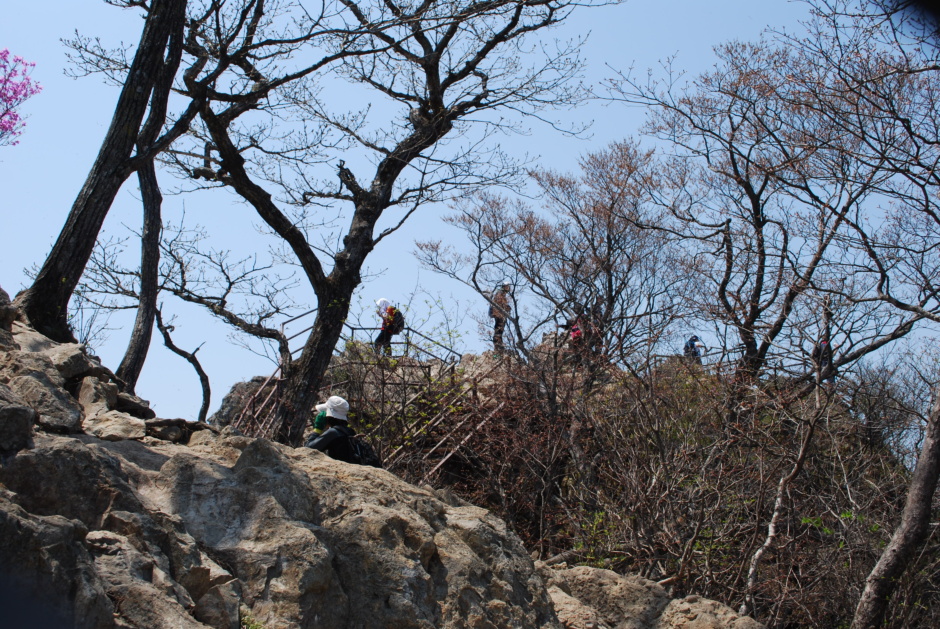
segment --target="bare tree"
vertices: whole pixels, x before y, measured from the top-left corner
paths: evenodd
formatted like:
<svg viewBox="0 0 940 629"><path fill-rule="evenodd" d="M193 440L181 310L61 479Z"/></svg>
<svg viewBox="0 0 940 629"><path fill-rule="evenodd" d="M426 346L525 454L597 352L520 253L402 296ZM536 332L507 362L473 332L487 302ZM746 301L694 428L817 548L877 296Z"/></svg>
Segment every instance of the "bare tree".
<svg viewBox="0 0 940 629"><path fill-rule="evenodd" d="M840 350L830 366L832 372L908 333L921 315L899 316L885 308L844 308L842 314L851 318L822 326L827 295L838 295L846 303L866 289L848 280L860 254L845 241L852 219L860 215L886 175L878 164L849 159L823 141L807 143L807 128L825 131L825 122L796 108L780 93L788 89L790 70L800 67L801 58L790 50L763 42L755 44L732 43L717 48L720 62L715 70L696 79L685 89L676 89L676 76L642 82L627 74L611 84L613 99L652 107L646 131L668 143L674 151L656 198L672 217L663 231L682 241L688 253L687 269L699 275L709 287L697 295L701 316L733 331L740 343L734 387L728 400L729 418L734 422L743 394L772 361L793 371L807 382L813 377L805 371L805 343L833 335ZM816 339L805 337L810 318L817 321Z"/></svg>
<svg viewBox="0 0 940 629"><path fill-rule="evenodd" d="M56 242L30 287L16 296L17 303L37 330L58 341L74 341L67 319L68 304L79 281L105 218L117 193L124 182L135 170L152 161L154 156L185 131L198 110L194 107L189 108L161 135L167 116L167 104L173 80L182 57L186 0L155 0L146 8L146 22L133 60L127 67L126 78L109 128L95 162ZM114 0L118 6L142 6L137 2Z"/></svg>
<svg viewBox="0 0 940 629"><path fill-rule="evenodd" d="M368 112L332 113L324 84L293 78L264 102L254 94L223 94L190 81L186 88L195 96L201 92L206 98L196 135L199 145L175 155L186 170L232 188L255 209L268 228L286 244L314 292L319 306L313 327L299 358L281 365L287 381L281 406L285 441L298 443L319 382L342 330L353 292L360 283L362 266L370 253L423 205L472 188L511 180L516 168L484 141L491 132L509 130L508 122L488 113L505 110L538 117L544 109L576 103L583 92L567 85L577 72L577 43L565 44L541 57L526 48L531 35L555 25L568 15L575 5L551 0L501 0L492 3L436 2L413 6L343 1L341 16L352 25L324 37L323 45L341 58L332 77L366 87L389 108L387 119L370 127ZM320 235L323 245L311 242L322 222L314 215L327 206L342 217L343 208L350 208L346 233ZM254 127L252 116L240 117L256 108L284 111L279 116L305 125L289 134L275 129L274 117ZM254 54L246 54L243 82L267 86L273 82L265 68L254 65ZM338 182L316 178L316 164L337 155ZM195 56L213 57L229 43L195 43L191 49ZM205 161L216 167L204 172ZM387 225L376 235L381 219ZM207 146L208 158L197 147ZM469 125L472 116L482 122Z"/></svg>
<svg viewBox="0 0 940 629"><path fill-rule="evenodd" d="M320 14L307 13L299 2L269 4L259 0L224 2L217 0L158 0L152 4L114 0L116 6L143 10L147 22L133 60L128 60L124 49L109 50L97 39L79 35L67 44L72 48L76 74L101 74L110 83L123 86L115 116L96 163L52 251L30 288L18 297L36 328L59 340L71 339L66 315L68 301L85 268L110 205L125 179L138 170L145 215L138 287L130 291L139 294L138 314L125 357L118 371L126 387L132 390L141 371L150 340L157 297L158 247L161 197L153 161L189 131L193 120L210 97L236 103L228 110L235 115L251 109L281 86L310 75L344 54L344 47L323 54L309 63L292 63L263 84L249 60L260 60L262 70L274 70L275 60L288 58L299 49L328 33L336 39L349 32L326 5ZM182 110L174 117L167 112L169 94L174 91L184 96ZM208 55L200 42L209 42L217 56ZM207 177L205 168L186 174ZM185 57L187 65L181 76L176 73Z"/></svg>
<svg viewBox="0 0 940 629"><path fill-rule="evenodd" d="M936 167L940 158L940 120L937 96L940 85L940 42L935 21L914 10L915 2L821 0L810 2L815 14L808 37L798 38L781 34L779 39L801 52L807 63L797 75L799 88L789 95L789 103L821 119L832 132L823 142L849 158L878 168L887 175L876 183L885 219L873 222L862 216L852 217L850 242L863 256L856 269L857 281L868 286L864 299L880 302L931 321L940 321L940 300L934 279L940 266L937 255L938 227ZM916 548L925 541L940 464L940 442L937 438L937 404L926 419L926 432L907 495L904 512L888 546L867 579L852 625L858 629L881 626L888 609L888 601ZM819 143L819 133L808 134L808 142Z"/></svg>
<svg viewBox="0 0 940 629"><path fill-rule="evenodd" d="M515 281L517 308L508 316L515 339L513 349L530 362L538 360L546 333L551 338L560 325L581 318L579 330L583 333L583 354L639 369L666 334L670 324L682 318L688 281L669 263L678 252L657 232L639 225L657 223L659 211L650 201L649 190L656 175L653 153L641 150L636 142L624 141L583 157L580 177L536 170L530 174L540 193L542 210L487 194L457 204L457 213L447 219L466 233L472 249L466 255L437 241L419 243L419 258L427 267L472 287L485 299L498 279L510 277ZM567 332L555 339L562 345Z"/></svg>
<svg viewBox="0 0 940 629"><path fill-rule="evenodd" d="M272 341L276 348L270 358L275 362L286 360L290 353L287 340L272 321L285 316L295 305L288 296L297 283L290 275L283 277L269 265L261 264L256 256L234 258L230 250L216 250L206 246L207 234L200 227L191 228L168 223L158 244L159 269L153 272L158 279L154 292L172 295L183 301L201 306L248 338ZM144 268L127 268L122 262L127 240L132 239L148 240L136 232L129 238L99 242L93 253L79 288L88 308L95 308L104 312L141 308Z"/></svg>
<svg viewBox="0 0 940 629"><path fill-rule="evenodd" d="M202 402L197 417L197 421L202 422L206 421L211 400L211 387L208 375L202 367L196 355L202 345L189 352L177 346L172 339L173 326L172 321L168 322L163 321L161 310L157 308L154 315L157 326L163 337L165 345L169 350L187 360L195 370L200 381L202 392Z"/></svg>

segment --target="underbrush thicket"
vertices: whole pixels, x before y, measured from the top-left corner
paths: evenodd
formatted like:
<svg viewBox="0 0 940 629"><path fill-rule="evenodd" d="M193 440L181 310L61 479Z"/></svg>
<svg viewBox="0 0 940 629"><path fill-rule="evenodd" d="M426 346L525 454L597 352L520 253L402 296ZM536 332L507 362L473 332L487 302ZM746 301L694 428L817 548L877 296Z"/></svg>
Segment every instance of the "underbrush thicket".
<svg viewBox="0 0 940 629"><path fill-rule="evenodd" d="M802 397L788 397L787 381L753 383L745 388L693 367L679 365L640 377L605 369L559 370L548 375L531 366L510 366L485 404L505 403L499 412L459 455L450 460L436 483L450 486L462 497L487 507L505 519L541 559L582 563L640 575L672 587L674 595L699 594L738 607L746 602L747 611L772 627L848 627L866 579L898 521L911 475L895 444L918 439L916 417L886 419L890 398L859 395L858 383L827 384ZM940 540L935 530L895 593L889 627L940 626Z"/></svg>

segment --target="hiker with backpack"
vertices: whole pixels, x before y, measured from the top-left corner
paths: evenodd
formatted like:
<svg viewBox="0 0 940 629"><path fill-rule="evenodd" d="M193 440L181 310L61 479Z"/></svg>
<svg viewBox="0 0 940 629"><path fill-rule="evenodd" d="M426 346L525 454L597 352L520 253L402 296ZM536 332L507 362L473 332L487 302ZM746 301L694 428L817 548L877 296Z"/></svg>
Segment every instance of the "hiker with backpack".
<svg viewBox="0 0 940 629"><path fill-rule="evenodd" d="M492 338L495 352L500 353L505 351L503 340L503 334L508 316L510 311L509 302L511 284L507 279L489 295L490 308L489 309L489 315L494 321L494 329Z"/></svg>
<svg viewBox="0 0 940 629"><path fill-rule="evenodd" d="M377 313L381 320L381 330L374 342L374 349L376 353L383 353L387 356L391 356L391 340L393 336L399 334L404 330L405 324L405 320L401 311L396 307L391 305L390 301L385 298L381 298L376 302L377 308Z"/></svg>
<svg viewBox="0 0 940 629"><path fill-rule="evenodd" d="M701 357L705 346L696 335L692 335L688 340L684 346L683 351L686 362L689 364L701 365L702 361Z"/></svg>
<svg viewBox="0 0 940 629"><path fill-rule="evenodd" d="M382 467L379 458L369 444L357 436L355 431L348 424L349 403L343 398L338 396L331 396L325 403L317 404L314 408L319 412L324 412L327 429L321 434L313 434L304 445L309 448L318 450L337 460L349 463Z"/></svg>

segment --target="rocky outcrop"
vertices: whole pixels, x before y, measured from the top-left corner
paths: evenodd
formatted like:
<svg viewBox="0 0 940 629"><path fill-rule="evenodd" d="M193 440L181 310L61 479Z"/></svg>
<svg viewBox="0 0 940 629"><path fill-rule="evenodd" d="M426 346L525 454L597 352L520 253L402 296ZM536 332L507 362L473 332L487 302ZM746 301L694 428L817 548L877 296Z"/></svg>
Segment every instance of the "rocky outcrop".
<svg viewBox="0 0 940 629"><path fill-rule="evenodd" d="M207 421L212 425L222 427L232 424L238 415L252 397L256 395L269 378L262 376L257 376L248 381L236 383L224 397L218 410Z"/></svg>
<svg viewBox="0 0 940 629"><path fill-rule="evenodd" d="M10 349L14 347L14 343L11 330L14 322L17 316L17 310L12 304L7 293L0 287L0 349Z"/></svg>
<svg viewBox="0 0 940 629"><path fill-rule="evenodd" d="M697 629L706 627L748 629L758 625L713 602L689 598L674 602L654 583L587 568L537 568L516 536L489 512L427 487L416 487L383 470L338 462L317 451L286 446L179 420L141 417L150 407L135 399L123 403L109 371L75 356L85 349L51 343L22 328L0 350L0 599L10 626L182 628L208 627L237 629L247 613L265 628L588 628ZM39 393L31 395L27 381L33 381Z"/></svg>
<svg viewBox="0 0 940 629"><path fill-rule="evenodd" d="M432 491L411 486L385 471L337 462L316 451L290 448L269 442L203 431L193 436L188 447L161 441L105 441L89 436L36 435L34 447L20 452L0 468L0 482L9 491L0 513L11 513L38 531L51 517L60 530L56 550L89 575L88 592L104 592L114 611L128 626L153 627L238 626L238 604L244 602L264 627L559 627L548 595L518 539L488 512L467 504L444 501ZM71 617L88 617L91 594L78 601L62 595L57 604ZM15 556L2 564L19 567Z"/></svg>
<svg viewBox="0 0 940 629"><path fill-rule="evenodd" d="M612 571L589 567L548 566L541 564L537 567L547 586L559 619L567 629L760 629L764 626L750 618L741 616L725 605L695 596L673 599L663 587L642 577L618 574Z"/></svg>

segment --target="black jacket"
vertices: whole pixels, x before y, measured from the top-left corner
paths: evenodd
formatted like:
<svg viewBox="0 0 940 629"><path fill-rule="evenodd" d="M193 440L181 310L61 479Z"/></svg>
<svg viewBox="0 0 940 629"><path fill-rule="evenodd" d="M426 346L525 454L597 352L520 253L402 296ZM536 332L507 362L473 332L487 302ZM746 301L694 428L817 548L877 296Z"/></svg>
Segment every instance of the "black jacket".
<svg viewBox="0 0 940 629"><path fill-rule="evenodd" d="M824 366L831 364L833 357L833 353L831 345L827 343L822 343L814 346L811 357L814 363Z"/></svg>
<svg viewBox="0 0 940 629"><path fill-rule="evenodd" d="M347 426L342 426L334 425L319 435L314 435L309 439L305 445L310 448L318 450L325 453L332 458L342 461L349 462L355 462L355 457L349 437L356 435L355 431Z"/></svg>

